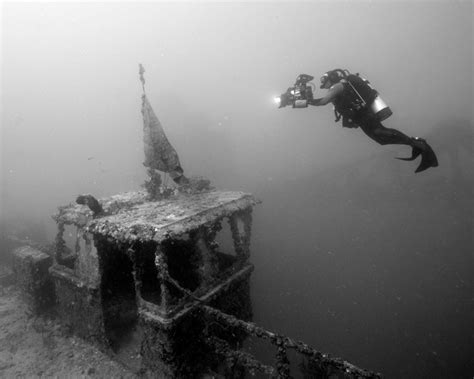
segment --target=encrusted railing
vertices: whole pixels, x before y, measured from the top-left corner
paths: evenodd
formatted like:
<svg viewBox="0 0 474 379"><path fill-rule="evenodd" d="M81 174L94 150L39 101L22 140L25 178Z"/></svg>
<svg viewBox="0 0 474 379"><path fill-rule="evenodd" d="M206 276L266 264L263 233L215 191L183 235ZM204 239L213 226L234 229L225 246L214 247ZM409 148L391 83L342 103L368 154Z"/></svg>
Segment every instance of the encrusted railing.
<svg viewBox="0 0 474 379"><path fill-rule="evenodd" d="M304 343L276 333L271 332L252 323L241 320L206 305L200 306L206 313L217 321L230 327L237 328L253 336L267 340L277 348L276 359L276 368L264 365L254 359L249 357L250 354L230 349L223 340L219 341L214 337L208 337L210 344L215 348L217 353L238 361L238 363L253 371L257 370L272 375L277 374L277 378L291 378L290 371L290 363L287 354L287 349L293 349L313 362L317 364L318 367L326 372L339 372L350 378L381 378L380 374L359 368L350 363L339 358L331 357L316 350Z"/></svg>
<svg viewBox="0 0 474 379"><path fill-rule="evenodd" d="M288 358L287 351L290 349L294 350L309 360L311 366L315 366L320 374L324 373L322 377L329 377L334 373L342 373L344 378L382 378L381 374L362 369L340 358L331 357L327 354L322 353L302 342L294 340L286 336L269 331L252 323L241 320L231 315L222 312L205 304L202 300L196 297L189 291L182 287L172 278L166 274L159 277L166 281L200 304L200 308L204 311L206 315L227 327L235 328L255 337L268 340L273 345L277 348L275 367L263 364L250 354L241 350L235 350L225 341L212 335L208 335L205 339L207 343L217 354L222 355L231 366L237 364L244 367L249 373L253 374L258 371L271 376L275 376L280 379L286 379L291 378L290 371L290 362Z"/></svg>

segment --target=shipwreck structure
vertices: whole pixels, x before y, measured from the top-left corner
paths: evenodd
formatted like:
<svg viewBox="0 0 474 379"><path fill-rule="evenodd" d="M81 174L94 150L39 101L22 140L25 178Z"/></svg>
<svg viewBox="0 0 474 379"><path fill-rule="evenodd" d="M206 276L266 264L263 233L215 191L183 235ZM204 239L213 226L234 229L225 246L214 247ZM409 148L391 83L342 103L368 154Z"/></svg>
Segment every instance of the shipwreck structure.
<svg viewBox="0 0 474 379"><path fill-rule="evenodd" d="M54 309L60 321L74 334L97 346L138 375L145 374L149 377L170 378L212 377L223 378L244 378L258 373L266 377L291 378L295 365L290 363L289 350L296 352L300 359L298 370L306 378L380 378L379 374L359 368L346 361L320 352L304 343L265 329L251 322L252 316L249 279L253 269L250 259L250 243L253 209L260 202L248 193L210 190L192 194L180 194L160 200L150 200L146 191L129 192L101 199L102 213L98 216L86 205L73 203L60 207L54 217L58 230L53 249L46 251L37 247L25 246L14 251L14 267L17 280L34 314ZM248 336L267 341L275 351L275 364L262 363L244 348Z"/></svg>
<svg viewBox="0 0 474 379"><path fill-rule="evenodd" d="M249 193L214 190L208 180L185 176L177 154L165 136L163 129L148 100L143 93L142 108L144 123L145 163L150 179L143 184L144 190L124 193L96 200L92 195L80 195L75 202L59 207L53 218L57 224L57 235L52 248L44 251L31 246L15 250L14 266L17 280L34 312L38 314L47 309L54 309L60 320L73 333L91 342L137 373L160 378L201 378L207 374L221 378L244 378L248 374L261 373L268 377L292 378L288 350L294 351L303 359L299 367L304 377L377 378L379 374L361 369L341 359L324 354L303 343L253 324L249 282L253 266L250 261L250 246L253 208L260 202ZM244 342L248 336L267 340L275 351L275 364L261 363L245 349ZM173 180L173 187L164 186L159 171L168 174ZM143 69L140 64L140 80L144 86Z"/></svg>
<svg viewBox="0 0 474 379"><path fill-rule="evenodd" d="M120 339L140 328L140 342L141 368L162 373L169 377L184 375L201 360L198 353L201 332L205 327L200 316L196 316L200 304L220 304L218 309L248 320L251 315L248 279L253 268L249 261L249 251L252 208L258 201L252 196L244 193L212 191L160 201L147 201L146 193L138 192L115 196L101 201L105 215L96 219L88 207L76 204L61 207L54 217L58 224L55 263L50 269L55 285L60 318L77 334L105 348L113 347L116 351L120 350ZM217 241L224 223L228 224L232 241L232 251L223 251ZM73 253L66 242L69 234L69 245L74 246Z"/></svg>

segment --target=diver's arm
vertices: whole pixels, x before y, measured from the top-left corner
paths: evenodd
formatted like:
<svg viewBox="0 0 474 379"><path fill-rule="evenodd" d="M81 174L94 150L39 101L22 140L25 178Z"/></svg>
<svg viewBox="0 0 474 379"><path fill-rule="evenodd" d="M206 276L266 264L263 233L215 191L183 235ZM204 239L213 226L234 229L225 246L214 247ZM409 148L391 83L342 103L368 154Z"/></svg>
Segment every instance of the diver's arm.
<svg viewBox="0 0 474 379"><path fill-rule="evenodd" d="M342 83L337 83L330 88L325 96L321 98L315 99L308 101L309 104L315 106L322 106L327 104L333 101L338 95L342 93L343 89L344 88Z"/></svg>

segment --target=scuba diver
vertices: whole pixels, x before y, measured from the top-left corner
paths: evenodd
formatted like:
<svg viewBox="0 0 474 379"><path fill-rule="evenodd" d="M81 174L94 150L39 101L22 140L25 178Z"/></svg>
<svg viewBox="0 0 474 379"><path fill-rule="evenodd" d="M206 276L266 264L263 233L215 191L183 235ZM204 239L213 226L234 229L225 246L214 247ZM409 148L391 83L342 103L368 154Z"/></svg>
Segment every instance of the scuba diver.
<svg viewBox="0 0 474 379"><path fill-rule="evenodd" d="M351 74L348 70L335 69L325 73L321 78L321 89L327 89L328 93L323 98L313 99L311 87L307 86L308 82L312 80L312 76L303 74L298 76L294 87L291 87L277 99L280 103L280 108L291 104L294 108L307 107L308 105L321 106L331 103L333 104L337 122L342 118L343 127L355 128L360 127L366 135L381 145L394 144L400 144L412 146L412 156L407 158L396 158L402 160L411 161L415 159L421 154L421 162L415 172L417 173L438 165L437 157L432 149L424 139L416 137L410 137L395 129L386 128L381 122L388 118L393 113L380 97L377 91L371 87L368 81L357 74Z"/></svg>

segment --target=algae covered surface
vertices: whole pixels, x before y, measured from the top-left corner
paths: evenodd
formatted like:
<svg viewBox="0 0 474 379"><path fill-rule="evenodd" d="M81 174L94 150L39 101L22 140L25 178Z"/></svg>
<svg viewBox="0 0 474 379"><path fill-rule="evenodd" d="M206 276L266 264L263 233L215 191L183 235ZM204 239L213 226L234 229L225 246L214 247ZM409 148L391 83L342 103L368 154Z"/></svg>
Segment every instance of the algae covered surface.
<svg viewBox="0 0 474 379"><path fill-rule="evenodd" d="M147 195L142 192L131 192L117 195L99 200L104 210L104 215L92 220L92 213L85 205L71 204L60 207L57 214L52 217L59 223L72 224L79 226L86 226L87 231L99 235L111 237L119 241L154 240L160 242L168 237L184 234L197 227L221 217L228 216L235 211L242 210L261 202L249 194L241 192L231 192L213 191L204 193L175 197L159 201L147 201Z"/></svg>

